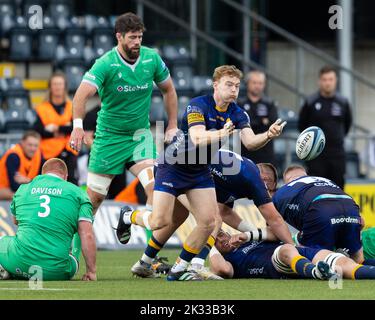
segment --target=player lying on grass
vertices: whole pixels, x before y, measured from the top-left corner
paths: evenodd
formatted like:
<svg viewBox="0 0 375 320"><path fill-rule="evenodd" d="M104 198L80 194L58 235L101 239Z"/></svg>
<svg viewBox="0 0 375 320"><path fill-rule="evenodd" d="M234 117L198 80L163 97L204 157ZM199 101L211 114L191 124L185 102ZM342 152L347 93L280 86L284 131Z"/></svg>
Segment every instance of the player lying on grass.
<svg viewBox="0 0 375 320"><path fill-rule="evenodd" d="M162 157L158 160L153 199L153 212L133 211L126 208L121 212L117 232L118 236L122 243L126 243L130 237L131 224L137 224L154 231L171 225L176 209L185 211L186 216L188 212L184 207L177 208L176 199L180 194L186 194L195 219L197 224L185 241L180 255L168 275L167 280L198 280L196 274L187 270L191 261L202 249L207 243L210 248L214 243L216 234L221 225L221 221L217 206L214 182L208 166L211 162L211 155L220 148L221 143L225 142L226 138L232 134L235 128L241 130L241 140L250 149L258 149L281 134L283 127L280 120L271 125L267 132L255 135L251 129L248 116L235 102L238 96L242 72L235 67L226 65L216 68L213 77L214 94L193 98L187 107L182 120L181 131L175 136L173 141L166 149ZM292 241L290 234L285 224L283 241ZM156 249L162 247L164 243L154 238L152 240Z"/></svg>
<svg viewBox="0 0 375 320"><path fill-rule="evenodd" d="M96 280L96 244L92 226L93 220L91 203L86 192L71 183L67 182L67 166L61 159L52 158L45 162L42 168L42 174L34 178L30 183L21 185L15 194L11 206L11 211L13 215L14 223L18 225L16 236L5 236L0 239L0 279L18 278L27 279L34 275L36 266L40 267L37 275L43 280L69 280L78 272L80 251L74 256L69 254L73 236L78 231L82 244L82 251L86 264L86 272L81 280Z"/></svg>
<svg viewBox="0 0 375 320"><path fill-rule="evenodd" d="M371 266L364 266L359 264L342 254L323 249L298 246L276 242L265 242L249 241L250 237L248 233L243 233L232 236L224 231L220 231L217 236L215 246L210 253L210 269L216 274L225 278L267 278L271 279L292 278L306 278L327 280L338 274L346 279L375 279L375 267Z"/></svg>
<svg viewBox="0 0 375 320"><path fill-rule="evenodd" d="M261 178L259 170L255 164L250 160L228 150L219 150L213 159L210 168L215 184L216 197L218 204L221 217L226 224L240 231L249 231L253 240L269 239L267 236L268 233L266 228L258 229L247 222L241 219L233 209L234 201L241 198L247 198L254 201L259 210L273 232L271 239L281 239L287 243L293 243L289 232L285 223L275 208L272 202L266 187ZM155 276L153 271L150 265L152 260L157 254L164 244L178 227L185 221L189 213L185 210L180 211L175 211L171 224L160 230L154 231L143 256L131 269L134 274L141 277L151 277ZM217 277L212 276L203 269L204 263L211 246L208 243L192 261L192 269L205 278L212 279L217 279ZM181 195L177 199L190 211L189 203L185 195ZM179 203L178 207L182 207Z"/></svg>
<svg viewBox="0 0 375 320"><path fill-rule="evenodd" d="M359 208L352 198L330 180L325 178L308 176L305 169L301 166L295 165L286 169L283 176L285 185L278 189L273 196L273 201L276 207L286 221L295 228L300 231L296 238L299 243L306 246L317 247L329 250L346 249L350 257L357 262L362 264L375 265L375 261L371 259L365 260L361 240L362 218L360 217Z"/></svg>

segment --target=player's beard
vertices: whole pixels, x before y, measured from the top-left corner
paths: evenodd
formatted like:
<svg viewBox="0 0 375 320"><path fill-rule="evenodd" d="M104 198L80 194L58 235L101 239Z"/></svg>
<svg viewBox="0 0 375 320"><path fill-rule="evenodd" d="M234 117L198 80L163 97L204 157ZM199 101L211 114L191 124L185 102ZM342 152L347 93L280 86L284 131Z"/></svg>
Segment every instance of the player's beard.
<svg viewBox="0 0 375 320"><path fill-rule="evenodd" d="M138 50L133 50L136 48L130 48L126 45L123 45L122 47L127 56L130 60L134 60L138 59L140 52L140 48L139 46Z"/></svg>

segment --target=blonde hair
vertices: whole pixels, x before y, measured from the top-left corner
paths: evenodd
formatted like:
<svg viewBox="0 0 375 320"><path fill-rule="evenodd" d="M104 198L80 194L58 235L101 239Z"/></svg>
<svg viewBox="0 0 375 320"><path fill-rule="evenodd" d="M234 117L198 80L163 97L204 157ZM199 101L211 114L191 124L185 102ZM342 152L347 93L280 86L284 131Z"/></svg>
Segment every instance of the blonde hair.
<svg viewBox="0 0 375 320"><path fill-rule="evenodd" d="M45 174L49 172L55 172L60 174L65 175L68 173L68 170L66 165L64 161L58 158L52 158L48 160L47 160L42 167L42 174Z"/></svg>
<svg viewBox="0 0 375 320"><path fill-rule="evenodd" d="M307 172L306 168L301 165L295 164L293 164L291 165L285 169L283 174L283 178L285 181L285 176L291 171L296 170L300 170L305 172L306 174Z"/></svg>
<svg viewBox="0 0 375 320"><path fill-rule="evenodd" d="M223 65L216 68L215 68L213 76L213 80L214 82L219 81L222 77L226 76L235 77L241 80L243 76L243 75L242 71L237 68L236 66L232 65Z"/></svg>

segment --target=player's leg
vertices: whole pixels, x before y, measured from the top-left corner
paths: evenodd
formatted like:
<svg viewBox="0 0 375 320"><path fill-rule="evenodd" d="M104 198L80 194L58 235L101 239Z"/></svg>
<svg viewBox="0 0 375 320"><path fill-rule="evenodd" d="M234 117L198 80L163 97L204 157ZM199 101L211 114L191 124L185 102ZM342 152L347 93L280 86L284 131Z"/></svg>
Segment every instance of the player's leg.
<svg viewBox="0 0 375 320"><path fill-rule="evenodd" d="M185 241L180 255L170 272L167 279L170 280L197 280L190 278L191 274L184 278L189 264L194 257L198 254L207 242L209 238L212 234L215 228L215 219L218 215L218 210L216 200L215 188L198 188L189 190L185 193L190 204L191 211L196 221L196 225L195 227Z"/></svg>
<svg viewBox="0 0 375 320"><path fill-rule="evenodd" d="M115 175L104 174L100 174L89 171L87 181L87 192L93 207L93 215L95 215L99 207L103 201L106 197L112 180Z"/></svg>
<svg viewBox="0 0 375 320"><path fill-rule="evenodd" d="M9 258L9 252L8 248L10 243L14 237L7 236L4 236L0 237L0 280L7 280L11 279L10 268L10 264L11 262ZM10 270L8 272L7 268L8 269Z"/></svg>
<svg viewBox="0 0 375 320"><path fill-rule="evenodd" d="M131 165L129 169L131 173L138 177L145 191L147 198L147 200L146 205L150 206L150 210L151 209L152 203L154 184L154 159L147 159L140 161Z"/></svg>
<svg viewBox="0 0 375 320"><path fill-rule="evenodd" d="M154 231L149 241L146 249L143 254L141 258L131 269L133 274L142 277L155 277L155 273L152 268L152 264L157 255L167 241L173 234L182 223L188 218L189 212L179 201L175 201L175 204L171 221L168 225L161 229Z"/></svg>
<svg viewBox="0 0 375 320"><path fill-rule="evenodd" d="M323 261L327 263L330 267L333 270L344 278L347 279L375 279L375 266L362 265L357 263L353 260L340 253L333 252L326 250L320 250L316 255L312 261Z"/></svg>
<svg viewBox="0 0 375 320"><path fill-rule="evenodd" d="M322 261L318 261L315 265L312 260L312 259L320 249L316 249L296 247L289 244L285 244L278 247L274 252L272 259L275 269L282 273L289 274L296 274L300 277L304 278L325 279L329 279L333 274L328 264Z"/></svg>

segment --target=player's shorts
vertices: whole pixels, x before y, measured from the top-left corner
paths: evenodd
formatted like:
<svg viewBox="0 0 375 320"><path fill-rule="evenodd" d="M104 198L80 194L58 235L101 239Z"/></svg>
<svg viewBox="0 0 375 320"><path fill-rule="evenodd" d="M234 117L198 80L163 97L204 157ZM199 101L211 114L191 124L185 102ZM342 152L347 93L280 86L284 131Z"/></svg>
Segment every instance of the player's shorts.
<svg viewBox="0 0 375 320"><path fill-rule="evenodd" d="M55 268L47 267L46 265L49 261L42 261L42 258L38 263L34 262L29 262L23 258L23 254L16 254L13 244L15 237L13 236L5 236L0 239L0 264L16 279L28 279L33 276L41 275L42 279L46 281L51 281L68 280L72 279L79 269L79 262L70 254L67 259L58 264L63 267ZM56 260L50 263L52 264L56 264Z"/></svg>
<svg viewBox="0 0 375 320"><path fill-rule="evenodd" d="M304 218L303 227L298 237L298 242L305 246L319 248L334 251L339 248L348 249L350 256L362 248L361 239L361 221L359 212L359 208L352 199L324 199L312 202Z"/></svg>
<svg viewBox="0 0 375 320"><path fill-rule="evenodd" d="M136 163L142 160L149 159L156 159L157 155L156 148L151 131L147 129L138 130L136 134L132 135L118 134L98 128L95 134L95 138L91 149L89 163L89 171L94 173L115 175L123 173L126 164L131 163Z"/></svg>
<svg viewBox="0 0 375 320"><path fill-rule="evenodd" d="M176 197L180 195L185 193L189 190L193 189L216 188L211 174L208 168L206 169L198 170L195 172L191 171L191 172L178 168L178 165L164 164L159 164L154 168L155 178L155 182L154 191L158 191L165 192L171 194Z"/></svg>
<svg viewBox="0 0 375 320"><path fill-rule="evenodd" d="M375 259L375 228L370 228L368 229L363 231L362 234L362 242L364 255L365 259Z"/></svg>
<svg viewBox="0 0 375 320"><path fill-rule="evenodd" d="M234 201L238 199L237 198L233 193L228 192L228 190L227 190L218 184L216 182L215 187L217 202L223 204L224 204L229 207L232 208L234 207Z"/></svg>
<svg viewBox="0 0 375 320"><path fill-rule="evenodd" d="M241 253L232 252L231 254L225 256L225 259L232 263L234 266L234 278L256 278L275 279L298 278L298 276L291 270L289 266L284 265L284 264L278 267L273 258L275 250L282 245L278 242L261 242L259 243L253 243L249 246L242 246L239 250L246 250L246 263L239 266L236 265L236 260L238 261L234 256ZM314 248L296 247L299 253L310 260L312 260L321 249Z"/></svg>

